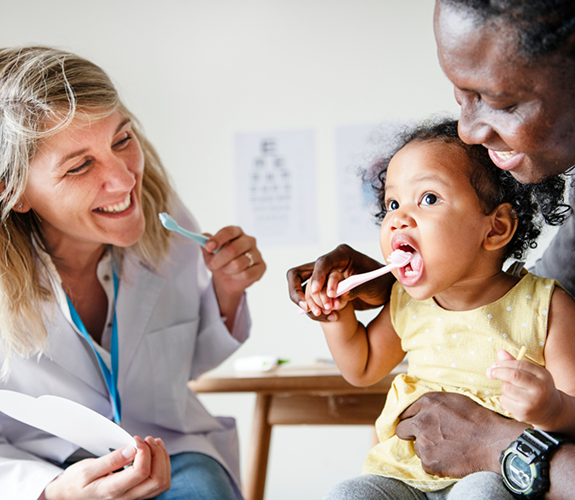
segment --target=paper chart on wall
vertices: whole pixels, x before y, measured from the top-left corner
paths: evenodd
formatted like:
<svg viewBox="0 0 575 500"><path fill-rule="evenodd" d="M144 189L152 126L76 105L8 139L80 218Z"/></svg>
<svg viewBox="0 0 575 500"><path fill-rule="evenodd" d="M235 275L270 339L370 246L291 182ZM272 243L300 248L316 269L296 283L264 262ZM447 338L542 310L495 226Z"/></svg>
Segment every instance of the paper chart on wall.
<svg viewBox="0 0 575 500"><path fill-rule="evenodd" d="M316 184L313 131L304 130L257 133L241 133L236 135L235 143L236 203L237 222L246 233L256 237L260 246L285 246L314 243L318 241L316 203Z"/></svg>
<svg viewBox="0 0 575 500"><path fill-rule="evenodd" d="M370 185L364 182L361 174L363 170L368 170L376 158L385 152L389 147L389 140L397 129L398 123L387 122L380 124L367 124L340 126L336 128L336 184L338 204L337 208L338 220L338 240L342 242L377 241L379 232L379 227L374 216L378 209L376 196Z"/></svg>

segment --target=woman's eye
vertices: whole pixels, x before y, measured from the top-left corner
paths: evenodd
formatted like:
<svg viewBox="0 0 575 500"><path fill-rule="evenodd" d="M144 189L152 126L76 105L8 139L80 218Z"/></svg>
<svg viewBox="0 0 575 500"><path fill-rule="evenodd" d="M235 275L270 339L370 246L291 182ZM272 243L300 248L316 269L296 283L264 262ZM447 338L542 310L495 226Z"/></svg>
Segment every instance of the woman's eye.
<svg viewBox="0 0 575 500"><path fill-rule="evenodd" d="M397 210L399 207L399 203L395 200L391 200L387 202L387 207L388 211L390 211Z"/></svg>
<svg viewBox="0 0 575 500"><path fill-rule="evenodd" d="M129 133L126 132L126 135L121 139L116 142L113 146L116 149L122 149L127 146L132 137Z"/></svg>
<svg viewBox="0 0 575 500"><path fill-rule="evenodd" d="M435 194L429 193L427 193L423 196L421 204L426 205L432 205L437 204L440 200Z"/></svg>
<svg viewBox="0 0 575 500"><path fill-rule="evenodd" d="M85 162L80 165L69 170L67 172L68 175L73 175L82 173L85 170L91 165L92 161L93 160L86 160Z"/></svg>

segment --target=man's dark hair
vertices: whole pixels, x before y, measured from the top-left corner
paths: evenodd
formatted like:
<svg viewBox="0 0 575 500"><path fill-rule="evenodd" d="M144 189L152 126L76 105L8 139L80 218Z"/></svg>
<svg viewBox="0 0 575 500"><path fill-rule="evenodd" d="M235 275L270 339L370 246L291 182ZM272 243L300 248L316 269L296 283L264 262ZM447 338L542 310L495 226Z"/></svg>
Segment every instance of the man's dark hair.
<svg viewBox="0 0 575 500"><path fill-rule="evenodd" d="M516 34L516 39L519 48L523 55L530 59L554 52L562 46L570 35L575 32L575 2L571 0L437 0L442 4L452 6L464 10L470 14L476 22L483 24L501 21L507 24ZM571 54L571 58L575 58L575 54Z"/></svg>

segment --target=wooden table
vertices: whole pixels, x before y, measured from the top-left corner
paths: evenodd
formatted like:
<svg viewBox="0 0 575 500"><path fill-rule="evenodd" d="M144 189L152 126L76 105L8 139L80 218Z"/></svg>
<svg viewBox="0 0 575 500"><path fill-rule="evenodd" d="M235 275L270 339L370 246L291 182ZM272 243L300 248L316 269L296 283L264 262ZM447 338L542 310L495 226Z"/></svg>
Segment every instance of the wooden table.
<svg viewBox="0 0 575 500"><path fill-rule="evenodd" d="M263 500L264 494L272 426L277 425L373 425L382 410L388 390L395 375L406 370L406 364L400 364L393 372L378 383L369 387L355 387L344 380L339 371L332 363L318 363L313 365L298 366L282 365L270 371L254 373L208 374L196 381L189 382L190 387L198 393L218 393L255 392L257 396L249 451L247 468L243 489L246 500Z"/></svg>

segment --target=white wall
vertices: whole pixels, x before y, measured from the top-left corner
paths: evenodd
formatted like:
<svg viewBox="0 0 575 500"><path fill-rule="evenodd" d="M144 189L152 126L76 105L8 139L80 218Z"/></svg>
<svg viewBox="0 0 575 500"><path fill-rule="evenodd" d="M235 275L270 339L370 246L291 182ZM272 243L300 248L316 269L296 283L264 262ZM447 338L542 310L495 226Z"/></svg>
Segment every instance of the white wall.
<svg viewBox="0 0 575 500"><path fill-rule="evenodd" d="M433 0L97 0L2 0L0 7L0 46L37 43L57 46L77 52L102 66L113 78L129 108L139 117L169 170L183 199L207 232L234 223L233 140L236 132L313 128L316 138L318 216L320 223L319 245L263 249L268 268L265 277L250 290L249 298L254 324L252 337L236 356L273 353L299 362L329 356L319 326L298 314L288 298L285 274L288 268L315 258L338 244L335 218L334 139L335 126L417 118L439 111L458 112L450 85L437 64L432 28ZM359 473L373 435L368 427L287 427L274 430L267 487L267 500L320 498L330 484ZM254 399L252 395L209 395L203 399L212 412L237 416L244 463L246 457ZM379 259L378 242L349 242Z"/></svg>

